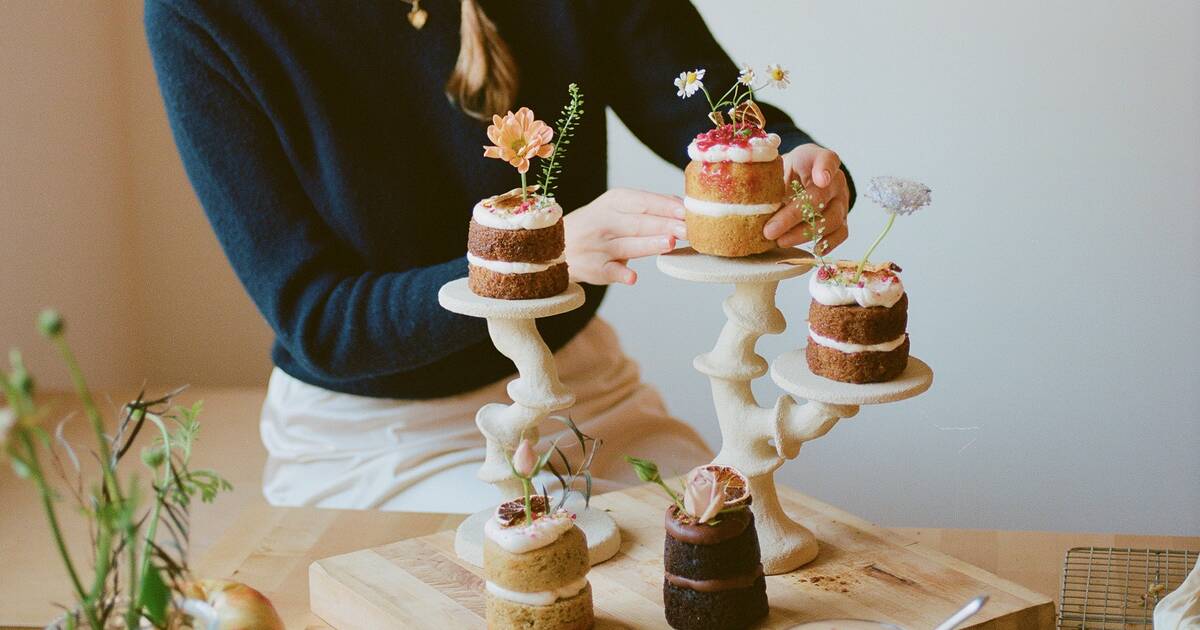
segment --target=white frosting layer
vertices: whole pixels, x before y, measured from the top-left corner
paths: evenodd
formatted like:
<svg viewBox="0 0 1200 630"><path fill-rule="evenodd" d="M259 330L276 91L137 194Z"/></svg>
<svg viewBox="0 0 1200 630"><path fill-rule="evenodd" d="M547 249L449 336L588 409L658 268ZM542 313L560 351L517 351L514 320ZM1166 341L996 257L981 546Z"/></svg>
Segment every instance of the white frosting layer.
<svg viewBox="0 0 1200 630"><path fill-rule="evenodd" d="M809 330L809 336L811 340L821 346L832 348L848 354L867 352L885 352L893 350L902 345L907 337L905 333L896 339L886 342L874 344L861 344L849 343L822 336L814 331L810 325Z"/></svg>
<svg viewBox="0 0 1200 630"><path fill-rule="evenodd" d="M683 202L686 209L694 213L717 217L737 215L756 215L773 213L782 205L777 203L755 204L736 204L710 201L685 197Z"/></svg>
<svg viewBox="0 0 1200 630"><path fill-rule="evenodd" d="M481 258L469 252L467 252L468 263L503 274L526 274L544 271L557 264L565 262L565 254L556 259L543 263L497 261Z"/></svg>
<svg viewBox="0 0 1200 630"><path fill-rule="evenodd" d="M495 229L512 230L524 229L529 230L545 228L555 225L563 216L563 209L556 203L552 202L544 207L517 213L505 209L491 208L484 207L480 201L473 209L473 219L481 225Z"/></svg>
<svg viewBox="0 0 1200 630"><path fill-rule="evenodd" d="M490 581L486 582L485 586L488 593L501 599L521 604L533 606L548 606L560 600L571 598L580 593L588 584L587 576L584 576L575 581L553 590L536 592L524 592L512 591L501 587Z"/></svg>
<svg viewBox="0 0 1200 630"><path fill-rule="evenodd" d="M822 282L818 280L819 273L814 272L810 275L809 292L813 299L826 306L834 306L856 304L865 307L881 306L889 308L901 299L904 293L904 287L899 278L894 276L888 281L872 276L863 275L863 287L842 285L832 282Z"/></svg>
<svg viewBox="0 0 1200 630"><path fill-rule="evenodd" d="M749 148L722 144L714 145L705 150L700 150L697 143L694 139L688 146L688 155L690 159L701 162L724 162L728 161L741 163L754 162L769 162L775 160L779 155L779 147L782 139L776 134L770 133L763 137L755 137L748 140Z"/></svg>
<svg viewBox="0 0 1200 630"><path fill-rule="evenodd" d="M547 546L553 543L574 526L574 520L571 514L565 511L561 511L553 515L547 515L534 519L533 524L503 527L494 516L486 522L484 533L491 540L510 553L523 553Z"/></svg>

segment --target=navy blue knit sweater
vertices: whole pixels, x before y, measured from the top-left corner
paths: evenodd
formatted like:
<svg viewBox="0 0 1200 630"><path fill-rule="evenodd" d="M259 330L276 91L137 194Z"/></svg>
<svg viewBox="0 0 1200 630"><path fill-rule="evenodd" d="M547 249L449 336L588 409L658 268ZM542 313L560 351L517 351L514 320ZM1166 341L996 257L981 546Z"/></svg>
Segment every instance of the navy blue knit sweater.
<svg viewBox="0 0 1200 630"><path fill-rule="evenodd" d="M145 15L147 34L168 116L189 178L236 273L276 335L272 358L282 370L303 381L336 391L376 397L429 398L463 392L510 375L515 367L492 347L483 321L443 311L435 298L440 285L466 275L465 248L468 218L477 200L515 187L517 179L511 166L481 157L486 127L449 104L443 89L458 54L459 0L422 0L430 16L424 30L413 30L405 19L410 5L398 0L147 0ZM704 98L678 99L670 82L682 69L707 68L706 83L724 88L736 78L736 69L687 0L485 0L480 4L497 25L520 65L519 104L531 107L543 120L553 120L566 99L566 85L577 81L586 97L588 110L568 157L556 197L569 212L606 190L606 135L604 109L609 106L658 156L682 167L690 139L708 126ZM549 346L560 348L592 318L605 288L588 286L586 307L538 323ZM782 135L784 151L811 140L780 111L763 107L772 130Z"/></svg>

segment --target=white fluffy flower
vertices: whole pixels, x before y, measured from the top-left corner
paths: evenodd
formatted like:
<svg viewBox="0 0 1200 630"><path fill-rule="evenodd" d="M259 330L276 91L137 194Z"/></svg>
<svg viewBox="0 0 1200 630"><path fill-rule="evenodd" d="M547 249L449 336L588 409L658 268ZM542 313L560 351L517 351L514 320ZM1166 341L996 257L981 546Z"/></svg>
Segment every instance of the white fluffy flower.
<svg viewBox="0 0 1200 630"><path fill-rule="evenodd" d="M677 95L681 98L686 98L690 97L703 87L702 80L705 74L705 69L696 69L689 72L681 72L673 84L678 88Z"/></svg>
<svg viewBox="0 0 1200 630"><path fill-rule="evenodd" d="M741 67L738 79L738 82L747 87L751 86L755 78L755 71L750 65L746 64Z"/></svg>
<svg viewBox="0 0 1200 630"><path fill-rule="evenodd" d="M931 202L931 188L919 182L890 176L872 177L865 196L879 205L889 212L895 214L908 215Z"/></svg>
<svg viewBox="0 0 1200 630"><path fill-rule="evenodd" d="M768 65L766 69L767 76L770 84L775 87L781 89L787 88L790 84L789 71L785 69L780 65Z"/></svg>

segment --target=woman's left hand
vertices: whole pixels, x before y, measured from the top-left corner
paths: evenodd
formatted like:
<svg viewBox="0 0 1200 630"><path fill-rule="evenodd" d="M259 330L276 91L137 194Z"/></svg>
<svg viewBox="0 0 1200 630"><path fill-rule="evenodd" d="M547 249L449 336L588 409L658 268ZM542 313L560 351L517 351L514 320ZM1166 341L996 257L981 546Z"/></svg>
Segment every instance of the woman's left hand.
<svg viewBox="0 0 1200 630"><path fill-rule="evenodd" d="M677 197L629 189L611 189L591 202L565 216L566 238L565 253L571 280L593 284L621 283L631 285L636 282L637 274L626 265L629 259L665 253L674 249L677 238L685 238L683 202Z"/></svg>
<svg viewBox="0 0 1200 630"><path fill-rule="evenodd" d="M810 194L814 205L825 204L821 211L824 218L824 233L820 245L824 255L845 241L848 236L846 221L849 205L849 189L845 173L840 168L840 158L835 152L811 143L797 147L783 156L785 181L789 182L798 178ZM780 247L791 247L812 240L811 226L803 222L799 204L792 202L777 212L764 227L764 236L768 239L775 240Z"/></svg>

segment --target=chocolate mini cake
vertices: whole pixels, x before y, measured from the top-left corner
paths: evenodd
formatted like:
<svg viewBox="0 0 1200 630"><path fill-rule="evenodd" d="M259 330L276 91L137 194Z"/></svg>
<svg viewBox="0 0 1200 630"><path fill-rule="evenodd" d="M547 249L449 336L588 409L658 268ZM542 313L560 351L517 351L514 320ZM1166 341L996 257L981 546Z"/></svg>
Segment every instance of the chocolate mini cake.
<svg viewBox="0 0 1200 630"><path fill-rule="evenodd" d="M761 127L749 122L725 124L697 136L688 147L688 155L692 160L685 170L685 198L687 237L692 247L698 252L726 257L738 257L762 253L775 247L775 243L764 238L763 227L784 202L787 192L784 180L783 163L778 150L780 139L778 135L766 133Z"/></svg>
<svg viewBox="0 0 1200 630"><path fill-rule="evenodd" d="M568 272L564 254L565 241L561 207L551 198L538 195L532 186L523 200L520 189L482 201L474 208L468 236L469 288L480 296L502 299L530 299L550 297L564 291L568 285Z"/></svg>
<svg viewBox="0 0 1200 630"><path fill-rule="evenodd" d="M664 561L665 574L663 591L665 612L668 623L678 630L733 629L749 627L768 614L766 587L753 513L747 508L721 514L717 525L695 523L672 506L667 510Z"/></svg>
<svg viewBox="0 0 1200 630"><path fill-rule="evenodd" d="M906 331L908 299L898 275L900 268L891 263L866 268L859 277L856 264L843 261L833 265L820 266L810 278L809 336L806 351L807 364L813 373L837 381L852 383L869 383L889 381L898 377L906 369L909 353L909 339Z"/></svg>
<svg viewBox="0 0 1200 630"><path fill-rule="evenodd" d="M586 536L574 523L574 516L562 510L548 515L546 497L532 496L531 501L534 518L532 524L526 521L522 498L501 505L485 526L484 555L486 614L488 627L494 629L519 628L525 630L584 630L593 626L594 620L591 588L586 576L590 568Z"/></svg>

